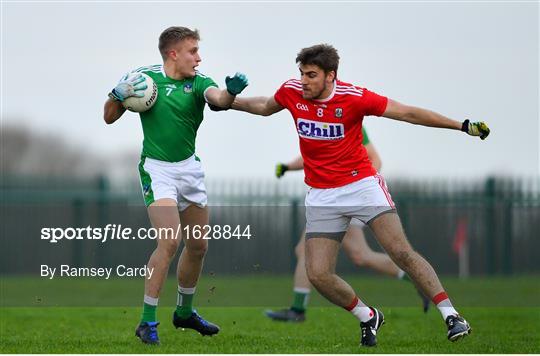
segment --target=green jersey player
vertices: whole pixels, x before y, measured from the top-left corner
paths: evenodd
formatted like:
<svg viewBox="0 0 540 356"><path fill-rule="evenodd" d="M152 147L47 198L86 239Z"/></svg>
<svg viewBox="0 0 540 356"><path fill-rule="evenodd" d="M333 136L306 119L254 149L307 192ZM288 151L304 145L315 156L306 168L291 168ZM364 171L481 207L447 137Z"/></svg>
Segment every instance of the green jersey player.
<svg viewBox="0 0 540 356"><path fill-rule="evenodd" d="M139 170L142 189L152 227L160 232L156 246L146 266L154 272L146 279L143 312L136 334L144 343L158 344L156 309L160 292L166 278L169 266L179 247L182 236L180 228L199 229L209 223L209 217L204 177L200 162L195 155L195 141L197 131L202 121L205 104L220 108L229 108L236 97L248 84L245 76L239 73L225 79L227 90L220 90L212 79L197 72L196 68L201 60L198 43L200 38L198 31L182 27L169 27L159 36L159 48L164 64L138 68L136 72L144 73L152 78L158 87L157 101L151 109L140 114L144 136L143 146ZM219 332L219 327L201 318L192 307L193 297L208 246L207 239L189 239L184 236L184 246L177 265L178 288L177 307L173 314L173 323L175 327L195 329L203 335L212 335ZM147 88L144 76L125 76L111 92L104 108L104 119L109 125L119 119L125 111L121 102L131 96L142 97L142 91Z"/></svg>

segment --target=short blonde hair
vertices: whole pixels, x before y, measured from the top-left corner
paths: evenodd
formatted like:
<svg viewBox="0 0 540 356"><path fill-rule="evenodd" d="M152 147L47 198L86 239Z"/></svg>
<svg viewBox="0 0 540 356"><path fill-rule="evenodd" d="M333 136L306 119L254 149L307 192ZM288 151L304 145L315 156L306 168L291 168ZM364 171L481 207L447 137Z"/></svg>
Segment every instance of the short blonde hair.
<svg viewBox="0 0 540 356"><path fill-rule="evenodd" d="M159 42L158 46L161 56L165 60L167 56L167 52L171 49L170 48L179 42L187 39L191 39L200 40L200 36L197 29L192 30L185 27L174 26L166 29L162 32L159 38Z"/></svg>

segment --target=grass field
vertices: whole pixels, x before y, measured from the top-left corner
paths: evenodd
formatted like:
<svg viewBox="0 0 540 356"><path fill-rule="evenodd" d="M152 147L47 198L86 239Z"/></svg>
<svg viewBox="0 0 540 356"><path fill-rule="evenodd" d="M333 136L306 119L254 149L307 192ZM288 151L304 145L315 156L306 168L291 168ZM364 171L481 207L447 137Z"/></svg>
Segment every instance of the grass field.
<svg viewBox="0 0 540 356"><path fill-rule="evenodd" d="M444 323L436 309L423 315L413 288L406 283L383 278L348 278L362 298L380 307L386 316L387 322L378 333L379 345L374 349L359 348L359 328L356 320L343 310L331 306L314 293L307 321L301 324L277 323L266 319L263 315L264 308L288 305L290 299L290 276L238 277L202 278L195 302L201 314L220 325L222 330L218 336L204 338L191 330L175 330L170 321L174 303L174 280L168 281L158 312L159 319L162 323L159 328L162 345L158 347L142 345L133 334L139 318L142 280L117 280L113 281L93 280L47 280L32 278L2 278L2 305L0 317L0 353L360 353L540 353L540 289L537 277L474 279L464 281L444 279L447 289L473 328L473 335L458 343L451 343L446 340Z"/></svg>

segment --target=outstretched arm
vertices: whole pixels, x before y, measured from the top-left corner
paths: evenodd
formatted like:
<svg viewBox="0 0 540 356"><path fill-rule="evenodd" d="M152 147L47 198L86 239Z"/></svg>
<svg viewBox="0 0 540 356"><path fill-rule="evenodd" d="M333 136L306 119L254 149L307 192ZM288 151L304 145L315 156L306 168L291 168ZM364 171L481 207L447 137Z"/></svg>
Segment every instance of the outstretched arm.
<svg viewBox="0 0 540 356"><path fill-rule="evenodd" d="M235 110L244 111L256 115L268 116L278 112L284 109L282 106L275 101L274 97L256 97L240 98L236 97L231 107Z"/></svg>
<svg viewBox="0 0 540 356"><path fill-rule="evenodd" d="M226 84L226 89L222 90L215 87L209 87L205 92L205 99L211 107L217 107L217 111L219 111L219 108L226 109L230 108L236 96L242 92L248 85L248 81L246 76L244 74L237 72L233 77L227 76L225 80Z"/></svg>
<svg viewBox="0 0 540 356"><path fill-rule="evenodd" d="M285 163L280 163L276 164L275 170L275 174L277 178L281 178L285 173L285 172L290 171L302 170L304 167L304 162L302 156L299 156L294 159L288 163L284 164Z"/></svg>
<svg viewBox="0 0 540 356"><path fill-rule="evenodd" d="M432 111L412 106L405 105L393 100L389 99L388 100L386 109L382 116L393 119L430 127L444 128L464 131L473 136L479 136L483 141L489 134L490 130L484 122L478 122L472 123L467 120L461 122L454 120Z"/></svg>
<svg viewBox="0 0 540 356"><path fill-rule="evenodd" d="M229 108L234 100L235 96L231 95L228 91L224 89L222 90L215 87L209 87L205 92L205 99L209 105L224 109Z"/></svg>
<svg viewBox="0 0 540 356"><path fill-rule="evenodd" d="M288 163L287 164L289 170L294 170L292 171L301 170L304 168L304 162L302 156L299 156L297 157Z"/></svg>

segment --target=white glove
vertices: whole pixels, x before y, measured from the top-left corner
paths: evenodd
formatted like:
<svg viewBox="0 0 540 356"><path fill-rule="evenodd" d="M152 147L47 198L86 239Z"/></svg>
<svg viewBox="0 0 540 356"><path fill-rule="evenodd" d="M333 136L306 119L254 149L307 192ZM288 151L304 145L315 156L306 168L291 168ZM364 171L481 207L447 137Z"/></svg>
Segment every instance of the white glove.
<svg viewBox="0 0 540 356"><path fill-rule="evenodd" d="M111 92L109 96L114 100L122 102L129 97L144 97L144 90L147 89L146 78L139 73L128 73L122 77L115 88Z"/></svg>

